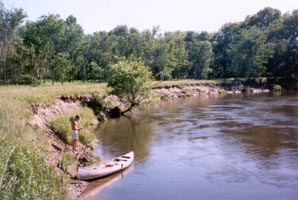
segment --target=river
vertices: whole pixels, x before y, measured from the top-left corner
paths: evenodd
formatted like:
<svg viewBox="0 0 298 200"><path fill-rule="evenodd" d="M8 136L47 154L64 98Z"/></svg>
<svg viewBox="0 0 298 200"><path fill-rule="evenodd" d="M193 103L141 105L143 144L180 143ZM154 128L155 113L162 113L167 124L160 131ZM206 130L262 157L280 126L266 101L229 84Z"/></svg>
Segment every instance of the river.
<svg viewBox="0 0 298 200"><path fill-rule="evenodd" d="M278 200L282 199L293 200L298 198L298 93L288 94L229 95L224 97L196 97L162 102L160 106L144 111L136 113L130 118L122 118L108 121L99 127L97 134L100 144L95 151L105 160L134 150L136 158L133 166L122 173L101 179L90 184L88 199L114 200L189 200L206 199L210 200L225 199L233 200L247 199Z"/></svg>

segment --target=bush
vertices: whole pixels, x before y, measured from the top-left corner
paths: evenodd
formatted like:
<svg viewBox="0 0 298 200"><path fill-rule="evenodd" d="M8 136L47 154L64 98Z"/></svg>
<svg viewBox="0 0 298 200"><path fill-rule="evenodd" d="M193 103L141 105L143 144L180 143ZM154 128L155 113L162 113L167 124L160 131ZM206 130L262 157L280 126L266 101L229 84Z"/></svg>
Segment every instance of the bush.
<svg viewBox="0 0 298 200"><path fill-rule="evenodd" d="M19 81L19 84L24 85L31 85L35 86L40 85L40 81L34 76L28 74L21 76L21 77Z"/></svg>
<svg viewBox="0 0 298 200"><path fill-rule="evenodd" d="M88 104L88 107L92 108L93 111L96 116L100 115L100 114L103 110L103 105L104 103L102 98L98 97L93 97L95 98L92 98Z"/></svg>

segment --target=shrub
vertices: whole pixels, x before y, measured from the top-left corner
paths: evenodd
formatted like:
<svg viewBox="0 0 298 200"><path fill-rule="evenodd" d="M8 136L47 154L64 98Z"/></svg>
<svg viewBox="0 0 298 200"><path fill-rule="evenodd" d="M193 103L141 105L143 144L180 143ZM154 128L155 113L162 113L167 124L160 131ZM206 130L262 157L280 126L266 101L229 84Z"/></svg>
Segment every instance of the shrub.
<svg viewBox="0 0 298 200"><path fill-rule="evenodd" d="M103 105L104 103L102 98L98 97L93 97L95 98L92 98L88 104L88 107L92 108L93 111L96 116L100 115L100 114L103 110Z"/></svg>

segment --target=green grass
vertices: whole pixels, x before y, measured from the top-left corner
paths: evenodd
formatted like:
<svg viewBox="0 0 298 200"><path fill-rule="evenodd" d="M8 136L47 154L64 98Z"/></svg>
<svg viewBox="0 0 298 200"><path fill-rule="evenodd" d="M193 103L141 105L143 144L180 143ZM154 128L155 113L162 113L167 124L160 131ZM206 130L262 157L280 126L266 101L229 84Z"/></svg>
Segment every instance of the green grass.
<svg viewBox="0 0 298 200"><path fill-rule="evenodd" d="M35 87L29 86L0 86L0 99L18 100L27 103L48 103L54 100L56 97L64 95L65 96L79 96L85 94L106 94L106 87L107 87L105 83L83 83L76 82L72 83L65 83L64 86L60 84L51 85L47 84Z"/></svg>

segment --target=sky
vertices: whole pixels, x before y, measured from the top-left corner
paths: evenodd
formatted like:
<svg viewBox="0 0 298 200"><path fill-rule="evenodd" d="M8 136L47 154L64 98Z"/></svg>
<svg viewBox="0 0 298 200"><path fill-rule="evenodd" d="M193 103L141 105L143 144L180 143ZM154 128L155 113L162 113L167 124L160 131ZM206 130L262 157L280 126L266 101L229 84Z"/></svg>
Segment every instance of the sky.
<svg viewBox="0 0 298 200"><path fill-rule="evenodd" d="M16 8L23 8L28 16L27 20L35 21L43 15L54 14L59 14L61 18L66 19L69 15L73 15L84 30L85 34L91 34L97 31L109 31L113 29L118 25L125 25L136 28L140 31L153 28L153 26L159 26L161 32L172 31L194 31L199 32L201 31L214 32L218 31L224 24L243 21L248 16L255 14L262 9L266 7L270 7L278 9L284 14L288 12L291 13L293 10L298 9L298 0L206 0L1 0L4 4L5 8L9 9Z"/></svg>

